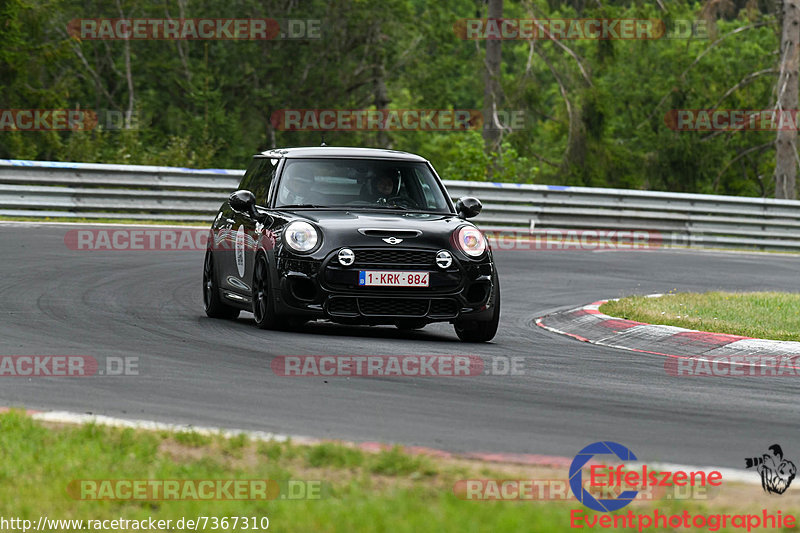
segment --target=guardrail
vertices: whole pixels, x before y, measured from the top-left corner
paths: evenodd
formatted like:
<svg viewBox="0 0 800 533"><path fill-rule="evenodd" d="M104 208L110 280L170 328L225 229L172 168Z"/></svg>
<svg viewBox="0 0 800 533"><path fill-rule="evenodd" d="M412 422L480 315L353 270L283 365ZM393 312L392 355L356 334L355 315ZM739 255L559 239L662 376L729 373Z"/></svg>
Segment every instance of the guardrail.
<svg viewBox="0 0 800 533"><path fill-rule="evenodd" d="M616 189L480 182L445 181L453 198L470 195L481 199L485 209L475 221L484 227L495 229L636 230L660 233L666 245L800 251L800 201ZM61 217L210 222L228 193L235 190L244 171L216 169L202 170L170 167L0 160L0 215L42 218Z"/></svg>

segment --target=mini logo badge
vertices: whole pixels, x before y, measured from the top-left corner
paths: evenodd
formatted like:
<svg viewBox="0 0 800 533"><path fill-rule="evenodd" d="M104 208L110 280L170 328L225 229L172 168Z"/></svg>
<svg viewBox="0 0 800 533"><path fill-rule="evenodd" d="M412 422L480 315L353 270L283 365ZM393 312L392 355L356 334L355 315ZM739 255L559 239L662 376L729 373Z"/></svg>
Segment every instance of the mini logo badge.
<svg viewBox="0 0 800 533"><path fill-rule="evenodd" d="M777 444L774 444L768 448L771 453L765 454L760 457L745 458L746 468L756 468L761 478L762 487L764 491L770 494L783 494L789 487L796 474L797 470L793 462L784 458L781 446Z"/></svg>
<svg viewBox="0 0 800 533"><path fill-rule="evenodd" d="M381 239L388 244L393 245L398 244L404 240L402 239L397 238L393 236L391 237Z"/></svg>

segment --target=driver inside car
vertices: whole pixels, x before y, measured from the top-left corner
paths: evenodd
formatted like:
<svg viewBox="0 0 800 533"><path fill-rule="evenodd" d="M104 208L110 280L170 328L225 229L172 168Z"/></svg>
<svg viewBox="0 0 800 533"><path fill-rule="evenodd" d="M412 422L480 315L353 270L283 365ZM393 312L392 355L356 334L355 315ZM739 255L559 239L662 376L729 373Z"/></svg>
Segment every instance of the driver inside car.
<svg viewBox="0 0 800 533"><path fill-rule="evenodd" d="M398 182L396 170L392 169L385 169L374 177L370 182L366 183L362 190L361 198L366 201L381 204L386 204L388 199L392 198L397 196Z"/></svg>
<svg viewBox="0 0 800 533"><path fill-rule="evenodd" d="M379 199L387 199L394 196L395 188L395 183L392 177L388 173L380 176L376 179L375 188L377 195Z"/></svg>

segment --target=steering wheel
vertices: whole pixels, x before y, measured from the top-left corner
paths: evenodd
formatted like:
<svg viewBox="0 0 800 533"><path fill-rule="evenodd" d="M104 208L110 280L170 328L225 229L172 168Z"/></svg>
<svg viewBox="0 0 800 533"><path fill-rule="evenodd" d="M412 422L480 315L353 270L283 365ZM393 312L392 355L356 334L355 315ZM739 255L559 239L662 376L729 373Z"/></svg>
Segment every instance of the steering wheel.
<svg viewBox="0 0 800 533"><path fill-rule="evenodd" d="M419 205L414 201L406 197L400 196L394 196L386 199L386 204L392 204L407 208L419 209Z"/></svg>

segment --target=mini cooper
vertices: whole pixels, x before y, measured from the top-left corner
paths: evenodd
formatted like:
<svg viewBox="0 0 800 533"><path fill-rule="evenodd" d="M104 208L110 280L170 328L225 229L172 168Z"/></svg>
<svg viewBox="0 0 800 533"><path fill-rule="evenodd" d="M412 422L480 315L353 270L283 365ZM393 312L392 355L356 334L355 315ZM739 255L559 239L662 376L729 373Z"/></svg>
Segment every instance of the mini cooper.
<svg viewBox="0 0 800 533"><path fill-rule="evenodd" d="M237 190L224 203L212 224L203 270L204 310L209 317L233 319L243 310L253 313L258 328L296 327L308 321L322 319L347 324L394 325L401 329L419 329L432 322L451 322L459 339L469 342L486 342L496 335L500 312L499 280L490 248L482 232L467 219L477 216L482 206L476 198L465 197L453 203L437 173L426 159L409 153L381 149L322 147L269 150L254 156Z"/></svg>

